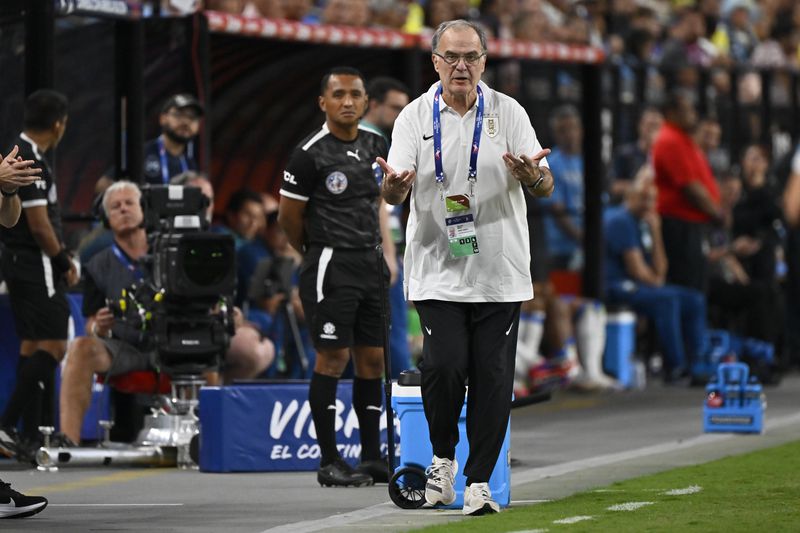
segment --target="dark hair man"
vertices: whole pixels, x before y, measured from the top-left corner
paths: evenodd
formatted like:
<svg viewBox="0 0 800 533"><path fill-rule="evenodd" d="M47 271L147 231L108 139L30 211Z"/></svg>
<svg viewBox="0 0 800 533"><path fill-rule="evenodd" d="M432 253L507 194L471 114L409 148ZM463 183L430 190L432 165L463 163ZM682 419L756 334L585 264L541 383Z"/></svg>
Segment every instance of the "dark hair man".
<svg viewBox="0 0 800 533"><path fill-rule="evenodd" d="M465 379L469 377L466 426L469 437L469 456L464 472L466 479L463 513L469 516L499 511L488 484L502 446L510 412L521 301L533 298L524 190L538 197L551 196L555 185L545 157L550 151L541 147L526 111L517 102L480 81L486 62L486 36L480 27L463 19L441 23L432 38L432 62L441 79L403 110L395 123L389 160L377 159L385 173L381 193L388 203L396 205L412 195L405 257L407 298L415 303L425 333L421 363L422 399L434 454L424 495L429 505L451 504L456 497L453 486L458 466L454 457L459 436L458 421L465 397Z"/></svg>
<svg viewBox="0 0 800 533"><path fill-rule="evenodd" d="M278 218L292 246L304 255L300 278L300 294L317 355L309 392L309 400L321 454L318 480L322 485L361 486L388 479L387 465L380 454L379 423L382 402L381 381L383 370L381 299L387 300L379 276L384 276L389 286L387 266L395 261L386 215L380 199L376 157L386 155L386 143L382 137L358 123L368 103L363 75L350 67L337 67L323 77L319 105L325 116L325 123L296 147L285 170ZM344 461L337 450L335 432L335 407L338 381L350 358L351 349L354 361L353 406L358 417L362 449L360 470L355 470ZM381 242L385 244L392 255L379 263L376 249Z"/></svg>
<svg viewBox="0 0 800 533"><path fill-rule="evenodd" d="M7 227L13 227L17 222L21 214L21 205L18 193L19 187L27 186L39 179L40 168L33 167L34 160L25 160L17 156L19 149L16 145L6 157L0 156L0 225ZM40 512L47 506L48 502L46 498L39 496L27 496L12 489L9 483L4 482L0 478L0 518L22 518L31 516Z"/></svg>
<svg viewBox="0 0 800 533"><path fill-rule="evenodd" d="M55 369L65 352L68 333L69 308L66 296L66 288L78 282L78 272L63 243L61 220L54 175L45 154L57 146L66 131L68 113L68 99L61 93L51 90L40 90L31 94L25 101L23 129L19 139L19 155L25 160L35 160L43 171L33 185L18 190L23 214L15 227L0 229L0 237L6 247L2 257L2 271L7 284L17 333L21 341L16 385L0 422L0 449L25 461L39 443L38 426L52 424ZM21 416L23 423L23 436L18 438L14 429Z"/></svg>
<svg viewBox="0 0 800 533"><path fill-rule="evenodd" d="M172 177L190 170L197 171L198 167L193 139L199 133L200 121L204 113L204 109L201 103L193 96L189 94L176 94L168 99L164 104L159 117L159 123L163 134L145 144L144 177L145 183L162 184L168 184Z"/></svg>

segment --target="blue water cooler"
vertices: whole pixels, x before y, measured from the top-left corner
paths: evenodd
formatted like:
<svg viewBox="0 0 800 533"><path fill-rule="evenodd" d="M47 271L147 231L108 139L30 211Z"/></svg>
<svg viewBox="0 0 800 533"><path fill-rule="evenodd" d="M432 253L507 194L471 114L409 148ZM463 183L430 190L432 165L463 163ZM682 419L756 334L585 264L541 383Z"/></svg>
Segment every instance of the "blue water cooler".
<svg viewBox="0 0 800 533"><path fill-rule="evenodd" d="M400 461L396 468L414 466L425 470L431 463L433 455L428 428L421 397L421 390L419 386L405 386L394 383L392 391L392 406L396 416L400 423ZM510 422L509 422L498 459L489 482L489 486L494 500L502 507L507 507L510 502ZM456 460L459 468L455 480L456 501L446 508L462 508L466 478L463 474L469 451L466 433L466 400L459 417L459 442L456 448Z"/></svg>

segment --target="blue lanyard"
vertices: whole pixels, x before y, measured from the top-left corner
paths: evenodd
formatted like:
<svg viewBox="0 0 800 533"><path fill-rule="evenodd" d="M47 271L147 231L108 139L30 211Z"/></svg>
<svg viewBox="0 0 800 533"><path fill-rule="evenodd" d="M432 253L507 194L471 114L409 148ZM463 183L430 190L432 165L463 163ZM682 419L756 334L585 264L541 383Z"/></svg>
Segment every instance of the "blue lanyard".
<svg viewBox="0 0 800 533"><path fill-rule="evenodd" d="M433 134L435 175L437 184L442 188L445 177L442 162L442 146L440 108L440 100L442 92L442 87L440 83L434 96L433 107ZM472 146L471 150L468 177L470 184L470 193L477 180L477 160L479 151L482 128L484 105L484 99L481 87L477 85L478 104L475 121Z"/></svg>
<svg viewBox="0 0 800 533"><path fill-rule="evenodd" d="M144 275L139 266L133 263L128 257L119 247L116 242L112 242L112 250L114 254L120 262L126 269L132 273L136 280L136 281L140 282L144 279Z"/></svg>
<svg viewBox="0 0 800 533"><path fill-rule="evenodd" d="M161 167L163 185L168 185L170 178L167 155L163 140L160 136L157 141L158 145ZM184 154L182 154L179 159L182 173L189 170L187 161Z"/></svg>

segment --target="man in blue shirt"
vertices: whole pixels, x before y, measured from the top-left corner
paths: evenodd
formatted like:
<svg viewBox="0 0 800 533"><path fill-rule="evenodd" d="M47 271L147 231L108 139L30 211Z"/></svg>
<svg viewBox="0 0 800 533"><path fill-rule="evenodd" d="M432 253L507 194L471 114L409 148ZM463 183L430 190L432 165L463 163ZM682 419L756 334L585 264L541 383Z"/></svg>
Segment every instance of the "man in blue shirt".
<svg viewBox="0 0 800 533"><path fill-rule="evenodd" d="M583 129L578 111L573 105L565 105L554 110L551 120L551 127L556 145L548 156L548 162L553 175L557 177L559 185L550 198L541 200L545 208L544 224L551 268L576 270L582 267L581 248L583 232L584 166L582 154Z"/></svg>
<svg viewBox="0 0 800 533"><path fill-rule="evenodd" d="M656 209L657 189L651 175L641 174L627 192L624 204L609 210L606 214L604 224L604 233L606 237L605 278L609 303L619 303L631 306L635 311L648 317L654 324L664 357L665 381L673 381L686 373L687 363L694 362L701 353L706 331L706 306L704 293L680 286L665 284L668 264L661 233L661 219Z"/></svg>

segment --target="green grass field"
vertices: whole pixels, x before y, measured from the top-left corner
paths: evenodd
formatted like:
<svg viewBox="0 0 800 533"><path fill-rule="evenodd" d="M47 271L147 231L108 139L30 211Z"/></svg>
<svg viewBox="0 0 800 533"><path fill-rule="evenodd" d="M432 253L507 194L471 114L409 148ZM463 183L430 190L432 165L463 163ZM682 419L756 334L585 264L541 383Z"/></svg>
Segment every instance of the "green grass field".
<svg viewBox="0 0 800 533"><path fill-rule="evenodd" d="M800 532L800 441L777 447L617 483L574 495L562 500L508 509L496 515L464 519L452 524L427 528L420 531L443 532L524 532L542 531L557 532L609 531L641 532L648 531L681 532L685 531L712 532Z"/></svg>

